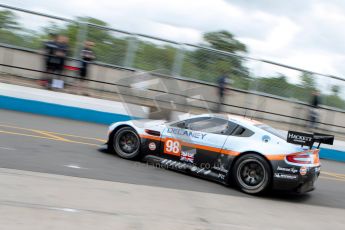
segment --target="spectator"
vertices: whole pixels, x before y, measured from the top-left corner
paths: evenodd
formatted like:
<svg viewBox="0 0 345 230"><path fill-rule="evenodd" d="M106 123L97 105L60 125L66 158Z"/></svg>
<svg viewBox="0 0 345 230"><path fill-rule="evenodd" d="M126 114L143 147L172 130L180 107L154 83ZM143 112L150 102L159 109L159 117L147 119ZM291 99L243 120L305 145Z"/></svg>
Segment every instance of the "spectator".
<svg viewBox="0 0 345 230"><path fill-rule="evenodd" d="M87 82L84 80L87 78L88 70L89 63L93 61L96 58L92 49L94 45L94 43L90 41L86 41L83 49L81 52L81 57L80 76L80 80L81 78L80 86L81 88L85 88ZM85 95L87 95L86 93ZM79 89L80 91L80 88Z"/></svg>
<svg viewBox="0 0 345 230"><path fill-rule="evenodd" d="M320 103L320 92L318 90L314 90L316 91L313 91L312 96L311 106L314 108L318 108Z"/></svg>
<svg viewBox="0 0 345 230"><path fill-rule="evenodd" d="M45 70L45 76L40 79L39 84L45 87L49 87L50 83L50 76L47 76L50 74L54 72L55 72L55 66L54 62L55 56L55 51L57 47L57 37L59 37L55 34L51 33L50 35L49 33L50 40L46 41L44 44Z"/></svg>
<svg viewBox="0 0 345 230"><path fill-rule="evenodd" d="M59 35L57 41L57 48L55 54L56 58L57 56L56 67L56 73L61 74L63 73L65 62L68 52L68 38L65 36Z"/></svg>
<svg viewBox="0 0 345 230"><path fill-rule="evenodd" d="M312 96L310 103L311 109L310 107L309 116L309 128L317 128L317 123L319 119L319 116L317 110L319 108L320 100L320 93L318 90L314 90L316 91L313 91Z"/></svg>
<svg viewBox="0 0 345 230"><path fill-rule="evenodd" d="M224 103L224 96L227 85L228 83L229 85L230 81L225 71L222 71L222 73L219 77L217 81L218 87L218 103L217 107L216 112L221 112L223 103Z"/></svg>
<svg viewBox="0 0 345 230"><path fill-rule="evenodd" d="M54 73L58 74L62 74L64 69L65 61L68 51L68 38L65 36L59 35L57 39L54 59L53 60L54 69ZM56 76L58 77L55 76L52 82L52 87L55 88L63 88L64 86L64 82L60 75Z"/></svg>

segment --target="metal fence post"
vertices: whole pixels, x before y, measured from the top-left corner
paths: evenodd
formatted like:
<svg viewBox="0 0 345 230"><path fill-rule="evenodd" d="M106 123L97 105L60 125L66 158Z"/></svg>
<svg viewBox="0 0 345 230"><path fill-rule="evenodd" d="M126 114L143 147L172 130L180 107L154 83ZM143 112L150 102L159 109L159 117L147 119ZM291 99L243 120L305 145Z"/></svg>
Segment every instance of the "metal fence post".
<svg viewBox="0 0 345 230"><path fill-rule="evenodd" d="M180 76L183 64L184 56L184 52L185 52L182 44L180 44L180 48L178 49L177 49L174 61L171 72L172 77L173 76Z"/></svg>
<svg viewBox="0 0 345 230"><path fill-rule="evenodd" d="M81 58L80 57L80 54L85 42L87 38L88 26L87 22L81 21L82 22L78 22L78 33L77 35L75 47L73 57L77 59Z"/></svg>
<svg viewBox="0 0 345 230"><path fill-rule="evenodd" d="M138 46L138 40L136 36L131 36L128 40L128 44L126 54L123 65L124 67L128 67L130 68L134 67L134 63L136 51Z"/></svg>
<svg viewBox="0 0 345 230"><path fill-rule="evenodd" d="M331 95L333 93L332 90L333 79L331 78L329 78L328 82L327 80L327 85L325 90L323 91L325 92L324 95L326 97L322 97L322 89L319 89L321 93L321 104L329 106L328 105L327 95ZM320 81L323 81L321 80L317 79Z"/></svg>

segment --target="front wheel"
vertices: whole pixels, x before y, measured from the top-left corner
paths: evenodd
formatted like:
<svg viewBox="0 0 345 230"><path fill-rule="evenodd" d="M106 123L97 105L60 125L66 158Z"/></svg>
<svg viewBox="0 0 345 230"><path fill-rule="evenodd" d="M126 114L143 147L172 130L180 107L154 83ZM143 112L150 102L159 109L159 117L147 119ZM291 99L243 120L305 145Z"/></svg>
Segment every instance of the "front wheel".
<svg viewBox="0 0 345 230"><path fill-rule="evenodd" d="M272 172L268 162L262 156L255 154L247 154L242 156L236 161L232 171L234 179L236 183L243 192L251 194L259 194L265 192L269 188L271 181L271 176Z"/></svg>
<svg viewBox="0 0 345 230"><path fill-rule="evenodd" d="M109 146L116 154L122 158L127 159L136 159L139 157L140 153L140 138L137 133L133 128L129 127L124 127L116 131L116 132L111 139Z"/></svg>

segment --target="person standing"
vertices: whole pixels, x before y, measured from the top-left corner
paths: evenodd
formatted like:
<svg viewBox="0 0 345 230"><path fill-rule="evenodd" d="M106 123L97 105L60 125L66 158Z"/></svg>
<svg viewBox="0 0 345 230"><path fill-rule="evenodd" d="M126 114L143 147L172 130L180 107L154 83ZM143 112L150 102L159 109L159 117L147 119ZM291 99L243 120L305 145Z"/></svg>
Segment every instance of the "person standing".
<svg viewBox="0 0 345 230"><path fill-rule="evenodd" d="M218 89L218 103L217 107L216 112L221 112L223 103L224 103L224 96L227 85L231 82L230 81L225 71L224 70L220 76L219 76L217 81Z"/></svg>
<svg viewBox="0 0 345 230"><path fill-rule="evenodd" d="M40 79L38 83L43 86L47 88L49 88L51 83L51 79L50 74L55 72L55 68L56 66L54 62L56 57L55 56L55 52L57 48L57 37L59 37L55 34L51 33L50 35L49 33L50 40L46 41L44 44L44 57L45 71L44 76Z"/></svg>
<svg viewBox="0 0 345 230"><path fill-rule="evenodd" d="M60 89L64 88L64 81L61 75L63 73L65 62L68 52L68 40L67 36L59 35L57 39L55 53L55 55L53 63L55 67L54 66L54 71L55 75L53 80L52 81L52 88L56 88Z"/></svg>
<svg viewBox="0 0 345 230"><path fill-rule="evenodd" d="M57 42L57 46L55 54L57 58L56 65L56 73L58 74L62 74L64 69L65 61L68 54L68 39L66 36L60 35L58 38Z"/></svg>
<svg viewBox="0 0 345 230"><path fill-rule="evenodd" d="M94 43L90 41L86 41L84 47L81 52L81 56L80 71L80 77L81 83L80 81L79 91L81 87L82 88L86 88L86 83L87 85L86 79L88 75L88 71L89 65L90 62L94 61L95 57L94 53L92 49L94 47ZM87 95L86 93L83 94Z"/></svg>
<svg viewBox="0 0 345 230"><path fill-rule="evenodd" d="M319 115L317 111L318 107L319 109L320 99L320 93L318 90L314 90L312 94L312 97L310 103L310 108L311 106L309 113L309 128L317 128L317 123L319 119Z"/></svg>

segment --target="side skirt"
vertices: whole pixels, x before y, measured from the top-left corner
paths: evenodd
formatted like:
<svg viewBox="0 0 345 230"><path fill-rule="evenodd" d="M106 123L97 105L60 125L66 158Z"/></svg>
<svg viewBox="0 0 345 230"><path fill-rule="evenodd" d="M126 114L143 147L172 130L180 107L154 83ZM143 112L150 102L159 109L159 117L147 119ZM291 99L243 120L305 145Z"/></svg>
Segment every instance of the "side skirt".
<svg viewBox="0 0 345 230"><path fill-rule="evenodd" d="M154 165L158 165L163 168L185 173L191 175L218 182L227 185L227 175L220 173L215 172L210 169L206 169L198 167L192 164L167 159L152 155L147 155L143 158L143 162L144 161Z"/></svg>

